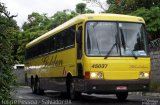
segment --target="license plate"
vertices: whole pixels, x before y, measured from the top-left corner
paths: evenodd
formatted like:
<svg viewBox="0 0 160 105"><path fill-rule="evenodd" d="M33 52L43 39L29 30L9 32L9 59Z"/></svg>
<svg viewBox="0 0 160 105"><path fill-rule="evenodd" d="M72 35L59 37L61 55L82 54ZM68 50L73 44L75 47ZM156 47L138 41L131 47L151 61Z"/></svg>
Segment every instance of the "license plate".
<svg viewBox="0 0 160 105"><path fill-rule="evenodd" d="M127 86L118 86L117 85L116 90L127 90Z"/></svg>

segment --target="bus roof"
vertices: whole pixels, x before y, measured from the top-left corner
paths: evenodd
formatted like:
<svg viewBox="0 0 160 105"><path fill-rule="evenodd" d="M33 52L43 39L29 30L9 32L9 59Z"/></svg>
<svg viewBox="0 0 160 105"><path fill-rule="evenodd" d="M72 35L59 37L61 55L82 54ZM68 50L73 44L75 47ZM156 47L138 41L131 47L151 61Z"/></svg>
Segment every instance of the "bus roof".
<svg viewBox="0 0 160 105"><path fill-rule="evenodd" d="M37 43L38 43L47 38L65 29L71 26L84 21L95 20L110 21L122 21L126 22L124 21L128 22L126 21L130 22L134 22L145 23L143 19L143 18L135 16L124 15L120 14L110 14L104 13L106 14L85 14L79 15L62 24L48 32L35 39L26 45L26 48L30 47L36 44Z"/></svg>

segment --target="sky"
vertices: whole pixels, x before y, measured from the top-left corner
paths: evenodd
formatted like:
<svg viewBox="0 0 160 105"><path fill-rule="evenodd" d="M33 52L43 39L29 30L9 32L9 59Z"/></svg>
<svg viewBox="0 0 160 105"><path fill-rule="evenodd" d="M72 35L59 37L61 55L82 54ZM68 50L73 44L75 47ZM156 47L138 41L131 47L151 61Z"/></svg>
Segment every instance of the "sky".
<svg viewBox="0 0 160 105"><path fill-rule="evenodd" d="M51 16L58 11L63 11L64 9L68 9L75 10L76 3L77 4L85 1L81 0L0 0L0 2L5 3L6 6L8 11L12 14L10 15L18 15L18 16L14 18L17 22L17 24L21 27L24 22L27 21L27 16L33 12L37 12L41 14L46 13L49 15L47 16ZM87 6L87 7L96 11L97 12L101 11L100 10L100 8L95 7L91 5Z"/></svg>

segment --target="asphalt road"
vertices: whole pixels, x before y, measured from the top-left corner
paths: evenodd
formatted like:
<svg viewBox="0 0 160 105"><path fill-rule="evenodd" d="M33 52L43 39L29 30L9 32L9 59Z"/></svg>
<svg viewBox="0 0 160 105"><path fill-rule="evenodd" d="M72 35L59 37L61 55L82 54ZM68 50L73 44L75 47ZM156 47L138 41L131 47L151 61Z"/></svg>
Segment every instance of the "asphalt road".
<svg viewBox="0 0 160 105"><path fill-rule="evenodd" d="M32 94L32 92L30 88L25 86L26 87L19 87L14 95L15 96L14 98L18 100L22 100L20 102L25 105L35 104L36 105L55 105L53 104L62 105L62 104L69 105L160 105L160 97L147 96L137 95L132 95L130 94L125 102L120 102L117 100L115 95L95 95L97 94L88 95L83 93L82 97L75 101L68 100L65 96L60 95L60 93L59 92L51 91L45 91L45 93L44 95L40 95ZM31 103L26 103L29 102Z"/></svg>

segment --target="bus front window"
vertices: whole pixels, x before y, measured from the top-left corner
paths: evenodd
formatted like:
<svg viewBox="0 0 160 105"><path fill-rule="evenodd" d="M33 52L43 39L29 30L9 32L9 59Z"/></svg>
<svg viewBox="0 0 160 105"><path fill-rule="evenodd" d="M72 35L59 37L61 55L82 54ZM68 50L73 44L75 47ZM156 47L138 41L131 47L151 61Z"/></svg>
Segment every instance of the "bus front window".
<svg viewBox="0 0 160 105"><path fill-rule="evenodd" d="M106 56L106 55L110 50L115 43L116 43L117 31L117 26L116 22L87 22L86 27L86 36L85 40L86 44L86 54L90 56ZM117 48L117 47L118 46L114 47L110 53L111 56L119 56L120 54L120 53Z"/></svg>
<svg viewBox="0 0 160 105"><path fill-rule="evenodd" d="M145 40L145 34L143 24L136 23L132 23L110 22L87 22L86 25L85 44L85 49L86 55L91 56L137 56L135 57L142 56L147 56Z"/></svg>
<svg viewBox="0 0 160 105"><path fill-rule="evenodd" d="M122 56L147 56L145 40L145 35L144 28L142 24L134 23L119 23L119 27L121 39L121 48Z"/></svg>

